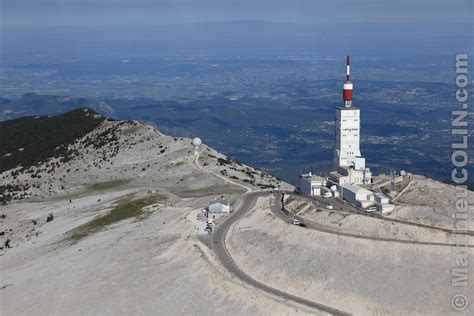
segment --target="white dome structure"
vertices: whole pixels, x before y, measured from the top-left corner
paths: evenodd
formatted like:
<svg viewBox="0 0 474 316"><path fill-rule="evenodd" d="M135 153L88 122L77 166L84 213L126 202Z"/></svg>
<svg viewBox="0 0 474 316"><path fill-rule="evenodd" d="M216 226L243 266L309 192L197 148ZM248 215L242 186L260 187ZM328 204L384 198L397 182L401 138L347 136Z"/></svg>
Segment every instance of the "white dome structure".
<svg viewBox="0 0 474 316"><path fill-rule="evenodd" d="M193 139L192 142L192 143L195 148L199 148L202 143L202 140L199 138L197 137Z"/></svg>

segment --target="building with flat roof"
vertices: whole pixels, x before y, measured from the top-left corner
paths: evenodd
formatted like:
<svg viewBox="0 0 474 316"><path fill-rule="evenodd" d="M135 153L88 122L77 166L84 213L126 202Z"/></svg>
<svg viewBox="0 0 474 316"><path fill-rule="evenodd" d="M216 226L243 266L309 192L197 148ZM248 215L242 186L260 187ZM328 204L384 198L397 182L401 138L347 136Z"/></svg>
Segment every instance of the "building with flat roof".
<svg viewBox="0 0 474 316"><path fill-rule="evenodd" d="M309 174L304 174L300 175L300 190L303 195L312 196L319 196L324 194L327 183L327 182L326 178L312 174L312 172L307 173Z"/></svg>
<svg viewBox="0 0 474 316"><path fill-rule="evenodd" d="M395 205L390 203L390 199L383 194L381 193L376 193L375 196L375 204L377 211L378 211L383 214L391 212L394 210Z"/></svg>
<svg viewBox="0 0 474 316"><path fill-rule="evenodd" d="M359 185L347 183L339 185L339 198L346 201L352 205L363 209L375 205L375 200L374 193L371 191L361 187Z"/></svg>
<svg viewBox="0 0 474 316"><path fill-rule="evenodd" d="M208 211L209 209L209 214L229 214L230 210L230 203L223 197L216 197L218 198L214 198L209 202Z"/></svg>

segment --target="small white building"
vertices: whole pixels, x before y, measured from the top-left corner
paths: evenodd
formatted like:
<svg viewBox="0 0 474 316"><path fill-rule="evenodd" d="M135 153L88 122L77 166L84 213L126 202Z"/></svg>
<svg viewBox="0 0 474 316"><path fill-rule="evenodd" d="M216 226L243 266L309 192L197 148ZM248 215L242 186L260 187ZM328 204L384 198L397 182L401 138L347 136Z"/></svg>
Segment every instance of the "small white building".
<svg viewBox="0 0 474 316"><path fill-rule="evenodd" d="M339 199L344 200L353 205L362 208L366 208L374 204L374 193L355 184L344 183L344 184L339 185Z"/></svg>
<svg viewBox="0 0 474 316"><path fill-rule="evenodd" d="M391 204L389 198L384 195L381 193L376 193L375 196L375 203L377 210L378 211L383 214L388 213L393 211L395 206L394 204Z"/></svg>
<svg viewBox="0 0 474 316"><path fill-rule="evenodd" d="M230 203L223 197L216 197L218 198L214 198L209 202L208 211L209 209L209 214L229 214L230 210Z"/></svg>
<svg viewBox="0 0 474 316"><path fill-rule="evenodd" d="M324 178L320 176L314 175L310 172L307 174L302 174L300 177L300 189L302 194L308 196L319 196L325 193L324 188L325 188L327 183L326 178Z"/></svg>

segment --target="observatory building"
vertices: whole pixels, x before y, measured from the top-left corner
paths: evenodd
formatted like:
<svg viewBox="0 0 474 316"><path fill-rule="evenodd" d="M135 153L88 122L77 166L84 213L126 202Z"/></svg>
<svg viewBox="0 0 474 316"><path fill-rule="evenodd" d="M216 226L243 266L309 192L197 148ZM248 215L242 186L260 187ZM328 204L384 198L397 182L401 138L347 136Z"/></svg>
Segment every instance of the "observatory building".
<svg viewBox="0 0 474 316"><path fill-rule="evenodd" d="M195 148L195 149L199 149L200 145L201 147L202 141L199 137L195 137L192 141L192 143Z"/></svg>
<svg viewBox="0 0 474 316"><path fill-rule="evenodd" d="M347 54L346 69L346 80L343 86L343 105L336 109L335 130L335 134L336 138L334 156L334 167L335 171L331 172L329 178L329 182L339 186L346 183L351 184L367 184L371 182L372 175L369 168L365 168L365 158L361 157L360 146L360 109L352 106L352 99L353 85L350 79L350 58Z"/></svg>
<svg viewBox="0 0 474 316"><path fill-rule="evenodd" d="M394 205L390 203L390 199L381 193L375 193L368 184L372 183L372 174L369 168L366 168L365 159L361 154L360 147L360 132L361 126L360 113L360 109L352 105L353 85L350 79L350 58L347 54L346 69L346 80L343 86L343 104L336 108L335 127L335 147L333 159L334 169L327 178L315 175L311 172L300 175L300 192L304 195L311 196L334 197L347 202L359 209L370 212L377 211L382 214L390 212L394 209Z"/></svg>

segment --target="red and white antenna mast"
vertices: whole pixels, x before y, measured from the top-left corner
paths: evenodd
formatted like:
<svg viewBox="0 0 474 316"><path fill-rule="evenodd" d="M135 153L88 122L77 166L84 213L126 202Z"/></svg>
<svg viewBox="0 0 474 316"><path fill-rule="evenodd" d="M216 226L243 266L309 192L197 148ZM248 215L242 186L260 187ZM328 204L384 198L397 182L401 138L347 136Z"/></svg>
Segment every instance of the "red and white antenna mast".
<svg viewBox="0 0 474 316"><path fill-rule="evenodd" d="M343 94L344 106L347 107L351 107L352 103L352 95L353 85L351 81L350 80L350 57L351 56L347 55L346 62L346 80L343 86Z"/></svg>

